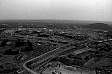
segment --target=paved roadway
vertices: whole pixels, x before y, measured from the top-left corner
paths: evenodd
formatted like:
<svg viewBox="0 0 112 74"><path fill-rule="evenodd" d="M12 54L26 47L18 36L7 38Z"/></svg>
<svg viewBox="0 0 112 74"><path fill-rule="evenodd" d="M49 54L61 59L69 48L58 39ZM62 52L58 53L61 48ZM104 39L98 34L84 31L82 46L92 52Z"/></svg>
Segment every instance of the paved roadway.
<svg viewBox="0 0 112 74"><path fill-rule="evenodd" d="M35 67L37 70L42 64L43 63L47 60L51 59L59 55L61 55L59 54L65 51L72 50L73 50L73 51L77 50L76 47L70 44L66 44L68 45L65 45L61 47L57 48L42 55L36 57L27 61L23 64L23 66L25 69L33 74L41 74L39 72L34 70ZM30 66L33 67L33 69L29 67L28 66L29 62L30 64ZM86 52L84 51L83 51L81 52ZM81 53L80 51L79 53ZM77 52L78 51L76 51L76 52Z"/></svg>

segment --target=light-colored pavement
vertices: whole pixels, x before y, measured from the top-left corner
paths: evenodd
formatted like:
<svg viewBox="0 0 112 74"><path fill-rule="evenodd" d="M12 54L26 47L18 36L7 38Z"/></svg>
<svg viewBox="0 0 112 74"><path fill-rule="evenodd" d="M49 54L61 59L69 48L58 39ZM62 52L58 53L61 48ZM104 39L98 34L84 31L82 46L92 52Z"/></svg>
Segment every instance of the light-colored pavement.
<svg viewBox="0 0 112 74"><path fill-rule="evenodd" d="M52 74L52 72L57 72L57 74L95 74L95 71L90 71L86 69L77 68L69 66L67 66L62 64L58 67L50 67L45 70L45 72L44 70L42 74Z"/></svg>

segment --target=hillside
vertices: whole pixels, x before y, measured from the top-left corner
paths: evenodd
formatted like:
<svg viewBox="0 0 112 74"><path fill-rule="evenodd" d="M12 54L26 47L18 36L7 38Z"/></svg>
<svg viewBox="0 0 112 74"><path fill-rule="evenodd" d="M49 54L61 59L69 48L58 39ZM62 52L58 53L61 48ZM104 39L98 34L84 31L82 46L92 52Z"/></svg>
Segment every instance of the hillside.
<svg viewBox="0 0 112 74"><path fill-rule="evenodd" d="M94 24L82 25L81 26L82 28L86 28L95 29L105 30L112 31L112 26L109 25L104 23L92 23Z"/></svg>

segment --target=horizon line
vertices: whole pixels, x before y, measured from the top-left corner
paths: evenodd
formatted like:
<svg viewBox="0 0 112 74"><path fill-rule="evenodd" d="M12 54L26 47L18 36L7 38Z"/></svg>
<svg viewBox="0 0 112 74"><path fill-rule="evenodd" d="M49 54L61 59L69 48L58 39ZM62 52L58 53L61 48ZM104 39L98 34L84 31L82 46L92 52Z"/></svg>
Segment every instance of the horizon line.
<svg viewBox="0 0 112 74"><path fill-rule="evenodd" d="M96 22L103 23L112 23L112 21L103 21L91 20L77 20L65 19L0 19L0 22L3 22L10 21L8 22L13 21L33 21L31 22L36 21L56 21L54 22L59 21L66 21L71 22L69 21L74 22L81 22L79 23L84 22L88 22L89 24L89 22L93 23L91 22L96 23L94 22L98 23Z"/></svg>

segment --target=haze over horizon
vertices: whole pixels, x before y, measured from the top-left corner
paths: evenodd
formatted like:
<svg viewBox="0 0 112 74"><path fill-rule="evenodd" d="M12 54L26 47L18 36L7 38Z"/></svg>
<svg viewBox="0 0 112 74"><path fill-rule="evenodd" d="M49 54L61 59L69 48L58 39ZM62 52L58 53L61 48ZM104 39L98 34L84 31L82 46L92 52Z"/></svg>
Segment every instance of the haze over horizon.
<svg viewBox="0 0 112 74"><path fill-rule="evenodd" d="M82 20L99 21L107 21L111 22L112 20L112 0L0 0L0 20L5 20L18 19L22 20L20 19L31 19L35 20L44 19L55 19L59 20L57 19L66 20Z"/></svg>

